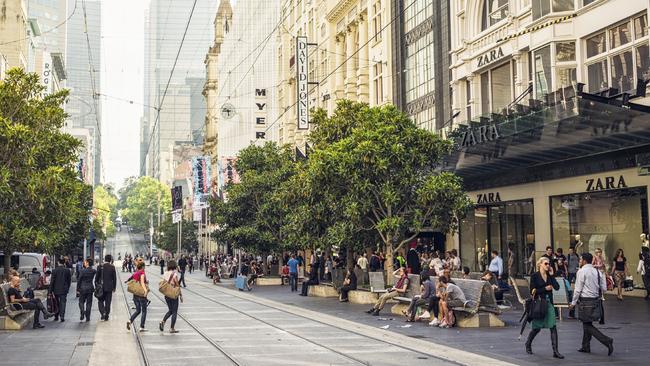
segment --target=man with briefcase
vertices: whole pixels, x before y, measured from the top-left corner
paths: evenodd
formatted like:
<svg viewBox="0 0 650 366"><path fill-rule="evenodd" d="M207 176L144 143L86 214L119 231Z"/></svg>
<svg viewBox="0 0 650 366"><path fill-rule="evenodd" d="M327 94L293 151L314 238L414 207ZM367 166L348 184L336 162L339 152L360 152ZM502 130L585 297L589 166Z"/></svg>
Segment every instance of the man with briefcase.
<svg viewBox="0 0 650 366"><path fill-rule="evenodd" d="M578 318L583 324L583 332L582 347L577 351L585 353L590 353L590 343L592 336L608 348L608 355L612 354L614 349L613 344L613 339L605 335L593 325L593 322L598 321L602 324L604 319L603 298L603 292L607 290L606 280L592 264L593 258L592 254L588 253L582 253L580 259L580 270L577 272L574 293L570 308L578 307Z"/></svg>

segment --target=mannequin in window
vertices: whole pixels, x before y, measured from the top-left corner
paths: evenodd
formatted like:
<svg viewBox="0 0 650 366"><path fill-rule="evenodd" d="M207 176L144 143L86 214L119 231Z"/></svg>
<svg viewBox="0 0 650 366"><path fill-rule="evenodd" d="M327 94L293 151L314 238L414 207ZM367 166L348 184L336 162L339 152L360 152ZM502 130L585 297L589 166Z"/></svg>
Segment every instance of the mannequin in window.
<svg viewBox="0 0 650 366"><path fill-rule="evenodd" d="M650 241L648 239L648 235L644 233L643 232L640 236L641 241L641 245L645 247L650 247Z"/></svg>
<svg viewBox="0 0 650 366"><path fill-rule="evenodd" d="M584 253L583 252L583 248L584 244L581 240L581 238L579 234L577 234L574 236L575 240L575 253L580 254Z"/></svg>

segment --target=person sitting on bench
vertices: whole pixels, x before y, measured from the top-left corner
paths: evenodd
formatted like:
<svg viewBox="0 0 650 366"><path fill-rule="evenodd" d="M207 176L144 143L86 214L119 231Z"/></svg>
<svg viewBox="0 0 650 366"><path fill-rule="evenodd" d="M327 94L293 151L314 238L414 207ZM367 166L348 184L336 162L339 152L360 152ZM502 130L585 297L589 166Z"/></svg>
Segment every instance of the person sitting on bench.
<svg viewBox="0 0 650 366"><path fill-rule="evenodd" d="M357 277L352 268L348 268L345 279L344 278L343 285L340 290L340 302L349 302L348 295L349 291L357 289Z"/></svg>
<svg viewBox="0 0 650 366"><path fill-rule="evenodd" d="M464 294L458 286L449 282L447 278L442 275L439 279L439 287L442 293L440 297L440 311L442 315L442 320L439 327L444 328L448 328L452 327L454 322L452 309L456 307L463 307L466 301Z"/></svg>
<svg viewBox="0 0 650 366"><path fill-rule="evenodd" d="M318 272L318 266L316 265L312 265L309 274L309 280L302 283L302 287L300 295L303 296L308 296L308 289L310 285L318 285L319 283Z"/></svg>
<svg viewBox="0 0 650 366"><path fill-rule="evenodd" d="M10 279L11 286L7 292L7 297L10 304L19 304L20 307L25 310L35 310L33 325L33 329L44 328L44 326L40 324L39 318L42 311L45 320L55 315L48 312L41 300L24 298L21 293L20 288L20 278L15 276Z"/></svg>
<svg viewBox="0 0 650 366"><path fill-rule="evenodd" d="M414 322L415 320L417 309L420 305L428 304L432 296L434 296L436 292L435 286L428 275L422 275L421 278L422 282L421 289L421 295L415 295L412 299L410 304L408 310L404 313L407 318L406 322ZM419 318L428 318L431 316L426 313Z"/></svg>
<svg viewBox="0 0 650 366"><path fill-rule="evenodd" d="M379 297L379 298L373 307L366 312L375 316L378 316L380 311L382 310L388 300L392 299L399 296L403 296L406 292L408 287L409 281L408 276L404 267L400 267L400 268L393 272L393 276L397 277L398 279L395 285L387 292Z"/></svg>
<svg viewBox="0 0 650 366"><path fill-rule="evenodd" d="M504 293L504 291L500 288L496 279L492 272L488 271L486 271L481 278L481 280L489 282L494 291L495 297L495 299L499 302L503 301Z"/></svg>

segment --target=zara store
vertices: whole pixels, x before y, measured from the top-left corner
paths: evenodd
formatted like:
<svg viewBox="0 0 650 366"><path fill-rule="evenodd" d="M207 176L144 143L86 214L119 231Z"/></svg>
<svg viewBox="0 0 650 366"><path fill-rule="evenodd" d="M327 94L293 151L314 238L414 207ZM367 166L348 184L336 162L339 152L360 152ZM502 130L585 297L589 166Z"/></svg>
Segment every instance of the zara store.
<svg viewBox="0 0 650 366"><path fill-rule="evenodd" d="M460 112L447 136L456 142L456 150L445 162L445 168L461 175L475 206L461 221L459 232L453 237L464 265L475 271L485 270L490 259L490 251L497 250L506 259L510 250L514 263L511 275L520 276L531 272L535 261L549 245L556 249L574 247L579 252L602 248L609 261L618 248L623 249L634 273L641 244L640 234L648 233L650 142L650 101L644 80L650 80L649 42L647 16L650 3L646 0L451 0L452 58L453 109Z"/></svg>

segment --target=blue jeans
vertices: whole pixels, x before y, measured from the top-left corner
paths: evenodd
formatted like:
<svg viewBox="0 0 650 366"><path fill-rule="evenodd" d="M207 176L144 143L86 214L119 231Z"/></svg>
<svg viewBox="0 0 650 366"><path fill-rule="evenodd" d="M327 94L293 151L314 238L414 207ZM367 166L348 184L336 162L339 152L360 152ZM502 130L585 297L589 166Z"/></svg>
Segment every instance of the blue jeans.
<svg viewBox="0 0 650 366"><path fill-rule="evenodd" d="M289 276L289 282L291 287L291 291L297 291L298 283L298 273L290 273Z"/></svg>
<svg viewBox="0 0 650 366"><path fill-rule="evenodd" d="M136 307L136 311L131 315L130 322L133 323L137 316L141 314L140 323L140 328L145 328L146 317L147 313L147 308L148 302L147 298L133 295L133 301Z"/></svg>

